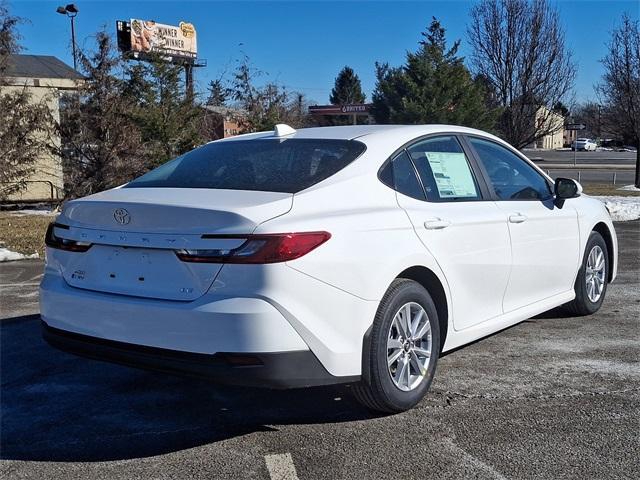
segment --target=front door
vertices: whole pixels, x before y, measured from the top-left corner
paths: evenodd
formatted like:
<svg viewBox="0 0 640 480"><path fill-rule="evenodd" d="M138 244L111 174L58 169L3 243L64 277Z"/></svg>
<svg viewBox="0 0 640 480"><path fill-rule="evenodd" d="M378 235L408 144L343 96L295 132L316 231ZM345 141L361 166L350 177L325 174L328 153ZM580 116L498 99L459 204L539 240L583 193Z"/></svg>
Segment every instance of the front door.
<svg viewBox="0 0 640 480"><path fill-rule="evenodd" d="M504 311L508 312L567 291L572 290L580 254L577 211L571 207L571 201L566 201L561 209L556 206L548 180L524 159L504 146L486 139L468 136L468 141L484 167L496 200L496 204L508 224L512 250L512 268L503 303Z"/></svg>

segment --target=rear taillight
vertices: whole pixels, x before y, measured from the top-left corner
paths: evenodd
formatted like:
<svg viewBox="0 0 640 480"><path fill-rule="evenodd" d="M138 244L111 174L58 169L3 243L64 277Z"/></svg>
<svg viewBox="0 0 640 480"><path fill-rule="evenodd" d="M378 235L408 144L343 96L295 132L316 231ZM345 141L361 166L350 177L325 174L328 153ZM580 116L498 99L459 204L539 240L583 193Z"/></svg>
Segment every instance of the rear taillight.
<svg viewBox="0 0 640 480"><path fill-rule="evenodd" d="M56 236L54 232L54 228L69 229L69 227L65 225L54 223L50 223L47 229L45 237L45 243L48 247L67 251L78 252L86 252L91 247L90 243L66 239Z"/></svg>
<svg viewBox="0 0 640 480"><path fill-rule="evenodd" d="M202 235L205 239L236 238L245 240L239 247L232 249L184 249L175 251L178 258L185 262L212 263L259 264L285 262L299 258L313 250L328 240L332 236L327 232L304 232L300 233L270 234L238 236L220 235Z"/></svg>

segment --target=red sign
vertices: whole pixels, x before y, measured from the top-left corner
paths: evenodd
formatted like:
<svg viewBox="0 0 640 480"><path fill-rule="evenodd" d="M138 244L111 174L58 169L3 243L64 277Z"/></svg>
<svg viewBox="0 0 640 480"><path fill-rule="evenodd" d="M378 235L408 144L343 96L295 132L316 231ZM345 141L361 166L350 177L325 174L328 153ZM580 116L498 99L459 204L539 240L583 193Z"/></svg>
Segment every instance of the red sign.
<svg viewBox="0 0 640 480"><path fill-rule="evenodd" d="M322 105L310 106L308 109L309 113L313 115L368 115L370 110L371 104L349 104L347 105Z"/></svg>

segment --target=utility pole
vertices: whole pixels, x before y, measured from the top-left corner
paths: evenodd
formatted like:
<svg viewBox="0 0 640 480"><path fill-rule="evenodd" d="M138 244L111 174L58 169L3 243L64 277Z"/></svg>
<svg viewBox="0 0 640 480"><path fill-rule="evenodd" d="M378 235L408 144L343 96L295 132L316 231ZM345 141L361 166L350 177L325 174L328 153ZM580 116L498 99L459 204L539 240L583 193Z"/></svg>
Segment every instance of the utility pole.
<svg viewBox="0 0 640 480"><path fill-rule="evenodd" d="M634 183L636 187L636 188L640 188L640 138L636 138L636 178Z"/></svg>
<svg viewBox="0 0 640 480"><path fill-rule="evenodd" d="M189 59L184 62L185 76L185 93L186 97L189 101L193 103L195 97L194 88L194 68L206 67L207 63L206 59L197 59Z"/></svg>
<svg viewBox="0 0 640 480"><path fill-rule="evenodd" d="M188 99L192 101L194 93L193 80L193 64L190 62L185 62L185 81L186 95Z"/></svg>

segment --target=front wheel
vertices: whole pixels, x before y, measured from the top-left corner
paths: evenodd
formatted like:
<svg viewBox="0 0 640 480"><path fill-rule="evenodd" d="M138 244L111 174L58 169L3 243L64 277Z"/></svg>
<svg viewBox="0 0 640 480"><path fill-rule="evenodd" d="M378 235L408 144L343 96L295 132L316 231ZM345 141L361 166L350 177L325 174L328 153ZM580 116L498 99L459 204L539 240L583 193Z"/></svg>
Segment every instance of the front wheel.
<svg viewBox="0 0 640 480"><path fill-rule="evenodd" d="M587 243L582 264L577 276L574 287L576 296L574 300L566 305L568 310L572 313L578 315L589 315L597 312L600 308L604 300L607 288L609 269L608 249L606 243L600 233L592 231Z"/></svg>
<svg viewBox="0 0 640 480"><path fill-rule="evenodd" d="M366 364L363 369L368 371L368 377L354 387L354 394L361 403L370 409L390 413L400 412L410 409L420 401L428 390L434 375L440 348L439 326L437 312L430 294L417 282L407 279L396 279L385 294L376 314L370 336L370 341L364 356Z"/></svg>

